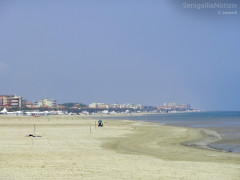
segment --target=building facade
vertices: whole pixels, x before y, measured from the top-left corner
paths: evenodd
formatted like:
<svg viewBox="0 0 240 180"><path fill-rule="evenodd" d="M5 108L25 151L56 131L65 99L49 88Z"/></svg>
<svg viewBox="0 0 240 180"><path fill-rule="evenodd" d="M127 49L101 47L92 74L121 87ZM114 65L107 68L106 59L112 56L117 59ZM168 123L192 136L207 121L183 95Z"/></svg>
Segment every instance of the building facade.
<svg viewBox="0 0 240 180"><path fill-rule="evenodd" d="M17 95L0 95L0 107L13 108L22 108L22 97Z"/></svg>
<svg viewBox="0 0 240 180"><path fill-rule="evenodd" d="M187 111L191 110L191 108L190 104L186 104L178 105L175 103L169 103L168 106L165 102L164 105L165 106L158 106L157 109L158 111L163 112L178 111Z"/></svg>
<svg viewBox="0 0 240 180"><path fill-rule="evenodd" d="M109 104L101 103L91 103L90 105L89 103L89 108L100 109L109 109Z"/></svg>
<svg viewBox="0 0 240 180"><path fill-rule="evenodd" d="M50 107L55 108L56 106L56 100L54 99L50 99L47 98L43 99L39 101L34 101L33 104L35 107Z"/></svg>

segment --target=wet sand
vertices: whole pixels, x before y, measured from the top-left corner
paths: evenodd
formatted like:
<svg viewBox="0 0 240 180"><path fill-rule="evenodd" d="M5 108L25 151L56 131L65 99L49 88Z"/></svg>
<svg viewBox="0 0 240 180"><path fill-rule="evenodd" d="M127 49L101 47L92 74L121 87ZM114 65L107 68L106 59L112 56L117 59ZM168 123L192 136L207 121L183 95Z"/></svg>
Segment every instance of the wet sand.
<svg viewBox="0 0 240 180"><path fill-rule="evenodd" d="M150 123L121 120L104 120L104 127L95 127L95 120L88 116L63 116L29 117L20 117L0 116L0 179L217 179L215 180L224 179L240 179L240 154L237 154L196 148L183 145L184 142L189 142L199 140L205 136L197 130L179 127L173 127ZM38 135L42 137L25 137L30 134ZM34 123L36 129L34 134Z"/></svg>

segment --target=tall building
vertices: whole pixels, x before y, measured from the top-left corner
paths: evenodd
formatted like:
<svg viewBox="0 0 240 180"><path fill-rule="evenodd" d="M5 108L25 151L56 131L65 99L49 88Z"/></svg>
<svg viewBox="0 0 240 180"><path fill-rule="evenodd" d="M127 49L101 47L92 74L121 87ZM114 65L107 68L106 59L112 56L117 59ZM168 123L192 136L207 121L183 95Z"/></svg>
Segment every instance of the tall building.
<svg viewBox="0 0 240 180"><path fill-rule="evenodd" d="M0 95L0 107L16 108L22 108L22 98L21 96L13 95Z"/></svg>

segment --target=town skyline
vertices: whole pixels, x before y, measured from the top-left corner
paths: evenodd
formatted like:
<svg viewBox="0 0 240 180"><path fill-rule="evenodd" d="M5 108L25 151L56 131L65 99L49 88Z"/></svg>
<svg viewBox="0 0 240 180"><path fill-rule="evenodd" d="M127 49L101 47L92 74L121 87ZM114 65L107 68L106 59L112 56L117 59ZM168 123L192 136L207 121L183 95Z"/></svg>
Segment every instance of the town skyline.
<svg viewBox="0 0 240 180"><path fill-rule="evenodd" d="M162 105L154 106L152 105L148 106L140 104L126 103L122 104L116 103L113 104L101 102L93 102L87 105L83 103L72 102L70 103L57 103L57 99L52 99L46 98L36 101L30 102L21 96L17 95L0 95L0 108L1 112L5 112L8 108L11 111L22 110L29 111L28 114L37 110L39 111L48 110L58 110L56 111L63 110L69 113L72 111L79 113L85 112L90 113L95 113L99 111L103 110L103 113L127 112L163 112L186 111L193 111L190 104L182 104L180 105L174 102L170 103L163 103Z"/></svg>

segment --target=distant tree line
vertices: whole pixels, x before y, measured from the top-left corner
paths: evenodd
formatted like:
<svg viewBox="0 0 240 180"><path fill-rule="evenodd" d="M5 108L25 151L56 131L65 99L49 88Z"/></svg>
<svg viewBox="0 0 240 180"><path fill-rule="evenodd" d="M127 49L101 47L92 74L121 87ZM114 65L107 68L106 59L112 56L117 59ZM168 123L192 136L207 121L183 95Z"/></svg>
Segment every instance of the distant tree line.
<svg viewBox="0 0 240 180"><path fill-rule="evenodd" d="M79 107L88 107L88 105L81 103L76 103L70 102L68 103L58 104L64 106L68 108L76 106Z"/></svg>

